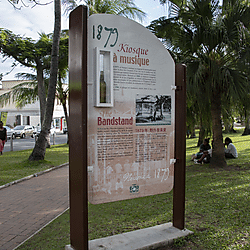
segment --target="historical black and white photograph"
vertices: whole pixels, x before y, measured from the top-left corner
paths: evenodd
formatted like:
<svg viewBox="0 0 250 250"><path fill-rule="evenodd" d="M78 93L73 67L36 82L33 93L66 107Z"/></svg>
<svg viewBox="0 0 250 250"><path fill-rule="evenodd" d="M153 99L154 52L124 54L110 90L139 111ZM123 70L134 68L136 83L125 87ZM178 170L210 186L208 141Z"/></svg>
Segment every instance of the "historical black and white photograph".
<svg viewBox="0 0 250 250"><path fill-rule="evenodd" d="M165 95L145 95L137 94L136 101L136 125L171 125L171 96Z"/></svg>

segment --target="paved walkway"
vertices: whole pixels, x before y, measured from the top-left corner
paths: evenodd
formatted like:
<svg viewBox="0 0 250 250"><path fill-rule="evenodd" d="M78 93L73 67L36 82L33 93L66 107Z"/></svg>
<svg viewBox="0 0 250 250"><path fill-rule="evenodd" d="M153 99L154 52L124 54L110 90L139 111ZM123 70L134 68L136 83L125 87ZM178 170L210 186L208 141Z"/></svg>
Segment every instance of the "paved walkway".
<svg viewBox="0 0 250 250"><path fill-rule="evenodd" d="M57 216L69 207L68 180L68 165L65 166L57 169L11 186L4 188L0 190L0 250L12 250Z"/></svg>

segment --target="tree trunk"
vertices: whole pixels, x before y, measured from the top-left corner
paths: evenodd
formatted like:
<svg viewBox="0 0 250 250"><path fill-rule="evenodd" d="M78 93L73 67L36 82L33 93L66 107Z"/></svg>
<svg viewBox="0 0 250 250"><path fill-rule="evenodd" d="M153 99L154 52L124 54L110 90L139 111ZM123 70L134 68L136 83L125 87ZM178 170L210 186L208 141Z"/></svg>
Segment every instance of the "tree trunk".
<svg viewBox="0 0 250 250"><path fill-rule="evenodd" d="M225 133L236 133L236 130L234 128L234 119L232 118L227 119L225 122L224 120Z"/></svg>
<svg viewBox="0 0 250 250"><path fill-rule="evenodd" d="M245 124L244 133L243 131L242 135L249 135L250 133L250 117L249 116L245 118Z"/></svg>
<svg viewBox="0 0 250 250"><path fill-rule="evenodd" d="M65 118L67 127L68 128L68 114L66 104L66 99L62 104L63 106ZM69 144L69 131L68 129L67 135L67 144Z"/></svg>
<svg viewBox="0 0 250 250"><path fill-rule="evenodd" d="M199 133L199 137L197 145L197 147L201 147L200 146L203 142L205 138L205 130L203 126L201 125Z"/></svg>
<svg viewBox="0 0 250 250"><path fill-rule="evenodd" d="M222 131L221 112L221 96L219 92L220 91L213 93L211 100L211 112L212 122L213 142L212 157L210 162L211 166L216 167L226 167L227 165L225 158L224 148Z"/></svg>
<svg viewBox="0 0 250 250"><path fill-rule="evenodd" d="M229 121L227 120L228 121L224 121L225 133L230 133L230 129L231 125Z"/></svg>
<svg viewBox="0 0 250 250"><path fill-rule="evenodd" d="M67 110L66 101L62 103L63 108L66 122L67 128L68 126L68 114Z"/></svg>
<svg viewBox="0 0 250 250"><path fill-rule="evenodd" d="M57 87L58 97L63 107L67 128L68 126L68 113L66 103L67 105L67 93L68 91L63 89L62 79L61 78L60 74L59 72L58 79L58 83Z"/></svg>
<svg viewBox="0 0 250 250"><path fill-rule="evenodd" d="M195 129L195 124L192 124L190 127L190 138L196 138Z"/></svg>
<svg viewBox="0 0 250 250"><path fill-rule="evenodd" d="M46 100L46 92L44 82L43 72L43 68L40 62L37 62L37 75L38 89L38 93L40 105L40 126L42 129L45 114ZM46 148L50 148L50 137L48 133L46 136Z"/></svg>
<svg viewBox="0 0 250 250"><path fill-rule="evenodd" d="M39 63L41 62L37 62L37 76L38 90L38 94L40 105L40 125L42 128L45 111L46 101L46 93L44 84L43 69L41 64Z"/></svg>
<svg viewBox="0 0 250 250"><path fill-rule="evenodd" d="M53 39L51 58L50 78L47 98L44 121L42 126L40 136L39 136L32 153L29 158L30 161L44 160L46 149L46 137L48 136L51 125L53 114L57 81L58 65L59 45L61 29L61 0L54 0L54 9L55 19Z"/></svg>
<svg viewBox="0 0 250 250"><path fill-rule="evenodd" d="M237 132L234 128L234 121L235 123L234 118L231 118L231 123L230 132L233 133L237 133Z"/></svg>

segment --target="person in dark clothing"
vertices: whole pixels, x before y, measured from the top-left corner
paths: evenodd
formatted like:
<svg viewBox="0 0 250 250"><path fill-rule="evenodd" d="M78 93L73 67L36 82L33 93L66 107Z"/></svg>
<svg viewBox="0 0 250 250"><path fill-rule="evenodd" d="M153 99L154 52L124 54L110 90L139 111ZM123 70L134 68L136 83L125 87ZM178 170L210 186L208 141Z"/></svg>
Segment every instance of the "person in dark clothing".
<svg viewBox="0 0 250 250"><path fill-rule="evenodd" d="M203 155L204 154L208 155L206 154L208 154L208 150L212 149L211 148L210 143L209 145L209 140L211 139L207 138L206 138L200 146L200 151L197 153L193 155L192 156L192 160L196 159L200 159Z"/></svg>
<svg viewBox="0 0 250 250"><path fill-rule="evenodd" d="M7 132L6 128L3 127L3 123L4 122L0 121L0 155L2 155L2 152L4 148L4 145L7 140Z"/></svg>

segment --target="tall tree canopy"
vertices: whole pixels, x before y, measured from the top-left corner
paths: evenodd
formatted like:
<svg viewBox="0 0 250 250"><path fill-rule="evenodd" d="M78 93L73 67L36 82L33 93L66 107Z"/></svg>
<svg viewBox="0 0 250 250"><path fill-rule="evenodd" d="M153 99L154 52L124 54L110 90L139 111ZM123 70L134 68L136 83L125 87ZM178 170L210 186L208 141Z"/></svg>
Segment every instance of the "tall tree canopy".
<svg viewBox="0 0 250 250"><path fill-rule="evenodd" d="M222 113L222 101L228 100L232 97L239 99L243 93L247 91L248 85L247 77L242 67L239 67L239 51L241 47L245 45L245 39L249 31L250 11L248 6L240 1L225 1L221 7L219 0L192 0L181 4L179 7L177 16L168 19L164 18L159 19L152 22L149 28L157 35L165 40L176 60L187 64L188 84L194 92L189 94L204 96L203 104L207 98L207 103L210 107L212 123L213 141L213 155L211 163L215 166L226 166L223 141L221 117ZM202 105L202 102L198 102Z"/></svg>
<svg viewBox="0 0 250 250"><path fill-rule="evenodd" d="M145 12L144 12L135 5L134 0L64 0L64 2L67 2L66 7L66 12L68 12L72 10L78 6L78 5L83 3L88 6L89 10L89 15L101 13L111 14L123 16L132 19L137 19L141 21L146 15Z"/></svg>

